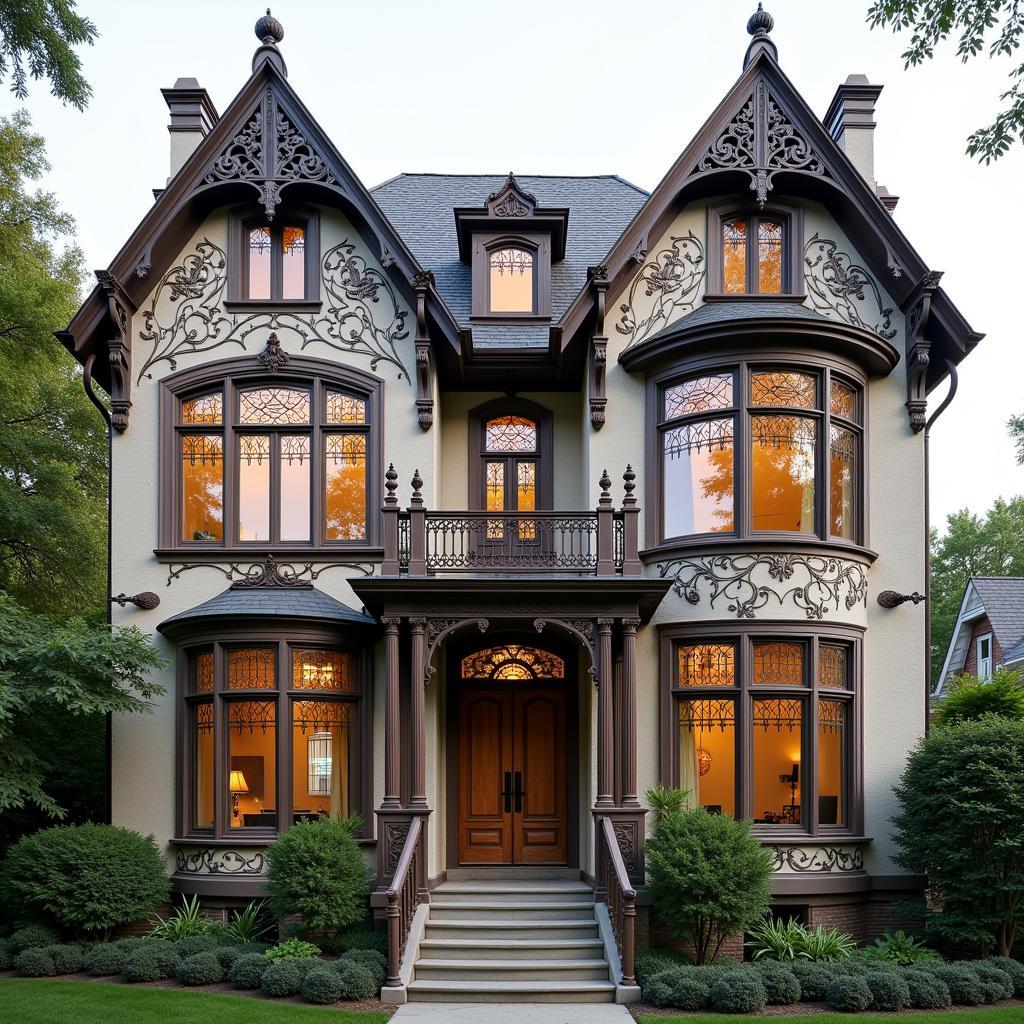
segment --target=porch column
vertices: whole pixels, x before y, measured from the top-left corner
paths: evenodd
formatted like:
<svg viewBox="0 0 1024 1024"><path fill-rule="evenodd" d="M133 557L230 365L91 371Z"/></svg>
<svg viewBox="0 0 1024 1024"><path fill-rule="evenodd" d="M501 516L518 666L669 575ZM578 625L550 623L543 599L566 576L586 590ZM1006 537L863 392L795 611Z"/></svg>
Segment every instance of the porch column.
<svg viewBox="0 0 1024 1024"><path fill-rule="evenodd" d="M410 803L410 807L425 807L427 803L426 794L425 733L425 686L426 618L411 618L410 622L411 630L411 716L412 720L411 739L412 781Z"/></svg>
<svg viewBox="0 0 1024 1024"><path fill-rule="evenodd" d="M623 618L622 623L622 680L621 731L623 742L622 759L623 771L622 775L623 807L639 807L637 795L636 706L636 638L640 620L636 618Z"/></svg>
<svg viewBox="0 0 1024 1024"><path fill-rule="evenodd" d="M614 806L613 785L613 759L614 755L612 633L613 619L602 618L597 620L598 630L598 770L596 807L607 808Z"/></svg>
<svg viewBox="0 0 1024 1024"><path fill-rule="evenodd" d="M399 662L399 630L401 619L396 617L385 617L381 619L385 627L386 679L385 736L385 791L381 807L396 808L401 806L400 771L401 760Z"/></svg>

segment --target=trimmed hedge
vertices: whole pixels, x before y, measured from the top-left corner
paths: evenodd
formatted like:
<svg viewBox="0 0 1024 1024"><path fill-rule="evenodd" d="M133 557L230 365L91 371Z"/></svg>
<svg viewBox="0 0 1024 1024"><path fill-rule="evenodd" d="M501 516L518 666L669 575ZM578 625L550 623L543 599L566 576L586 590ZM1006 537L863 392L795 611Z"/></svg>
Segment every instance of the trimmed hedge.
<svg viewBox="0 0 1024 1024"><path fill-rule="evenodd" d="M0 971L5 971L10 970L12 965L13 951L10 946L9 940L5 939L0 939Z"/></svg>
<svg viewBox="0 0 1024 1024"><path fill-rule="evenodd" d="M102 977L121 974L125 967L129 952L120 942L112 943L99 943L87 951L83 959L83 968L94 976Z"/></svg>
<svg viewBox="0 0 1024 1024"><path fill-rule="evenodd" d="M56 944L42 948L52 957L56 975L64 975L77 973L82 970L83 962L83 950L81 946L73 944Z"/></svg>
<svg viewBox="0 0 1024 1024"><path fill-rule="evenodd" d="M260 983L264 974L271 965L271 961L262 954L250 953L239 956L230 967L228 971L228 979L234 988L246 990L260 988Z"/></svg>
<svg viewBox="0 0 1024 1024"><path fill-rule="evenodd" d="M319 1005L328 1005L339 1001L345 989L345 981L339 973L325 965L311 969L302 982L300 992L303 998L308 1002Z"/></svg>
<svg viewBox="0 0 1024 1024"><path fill-rule="evenodd" d="M331 941L338 948L346 952L358 949L366 949L375 950L386 955L387 949L387 937L386 932L369 929L346 929L337 933Z"/></svg>
<svg viewBox="0 0 1024 1024"><path fill-rule="evenodd" d="M319 956L309 956L290 960L300 975L300 980L305 978L308 973L318 967L323 966L325 962Z"/></svg>
<svg viewBox="0 0 1024 1024"><path fill-rule="evenodd" d="M763 962L753 968L758 975L765 990L768 1005L785 1005L800 1002L802 991L800 982L791 969L779 963Z"/></svg>
<svg viewBox="0 0 1024 1024"><path fill-rule="evenodd" d="M154 942L140 945L128 953L123 973L126 981L136 983L163 980L175 977L179 962L179 958L171 943L161 944Z"/></svg>
<svg viewBox="0 0 1024 1024"><path fill-rule="evenodd" d="M224 970L217 958L212 952L200 952L181 960L178 964L176 974L178 980L187 986L200 986L219 983L224 979Z"/></svg>
<svg viewBox="0 0 1024 1024"><path fill-rule="evenodd" d="M731 970L712 985L710 992L710 1003L713 1010L720 1013L738 1014L743 1013L757 1013L764 1009L767 1000L765 988L754 971Z"/></svg>
<svg viewBox="0 0 1024 1024"><path fill-rule="evenodd" d="M678 954L668 949L656 948L651 948L640 951L635 954L634 971L638 985L646 987L647 982L657 974L667 970L686 965L686 960Z"/></svg>
<svg viewBox="0 0 1024 1024"><path fill-rule="evenodd" d="M260 989L263 994L270 997L285 997L297 994L301 986L302 978L294 960L283 960L271 964L264 972L260 980Z"/></svg>
<svg viewBox="0 0 1024 1024"><path fill-rule="evenodd" d="M826 990L826 1003L830 1009L843 1012L858 1012L870 1008L872 1004L872 992L865 977L849 974L838 976L831 981Z"/></svg>
<svg viewBox="0 0 1024 1024"><path fill-rule="evenodd" d="M1015 987L1013 980L1008 972L986 961L960 961L961 965L974 971L980 980L985 991L986 1002L990 1003L1013 997Z"/></svg>
<svg viewBox="0 0 1024 1024"><path fill-rule="evenodd" d="M986 962L1007 973L1012 981L1014 990L1013 995L1017 998L1024 998L1024 966L1021 962L1008 957L991 957Z"/></svg>
<svg viewBox="0 0 1024 1024"><path fill-rule="evenodd" d="M903 971L903 977L908 987L910 1006L915 1009L936 1010L949 1008L952 1004L952 1000L949 989L946 984L931 972L912 968Z"/></svg>
<svg viewBox="0 0 1024 1024"><path fill-rule="evenodd" d="M15 930L7 940L12 954L16 954L31 948L40 948L59 943L59 937L56 931L44 925L36 924L31 924Z"/></svg>
<svg viewBox="0 0 1024 1024"><path fill-rule="evenodd" d="M980 980L976 973L958 964L936 964L923 967L947 985L953 1003L961 1005L979 1005L985 1002L985 993Z"/></svg>
<svg viewBox="0 0 1024 1024"><path fill-rule="evenodd" d="M218 939L210 934L198 934L185 937L174 942L175 948L179 956L183 959L189 958L200 953L211 952L218 947Z"/></svg>
<svg viewBox="0 0 1024 1024"><path fill-rule="evenodd" d="M15 972L22 977L50 977L56 974L54 962L52 957L45 947L32 947L17 954L14 959L13 964Z"/></svg>
<svg viewBox="0 0 1024 1024"><path fill-rule="evenodd" d="M340 959L334 962L334 970L341 980L341 998L347 1000L362 1000L376 996L379 991L375 977L366 965L350 960Z"/></svg>
<svg viewBox="0 0 1024 1024"><path fill-rule="evenodd" d="M868 975L865 980L870 991L872 1000L872 1008L881 1011L897 1011L907 1008L910 1004L910 994L908 984L899 973L881 972L875 972Z"/></svg>
<svg viewBox="0 0 1024 1024"><path fill-rule="evenodd" d="M377 950L363 949L353 949L342 955L339 959L361 964L369 970L374 978L378 992L384 984L387 976L387 958Z"/></svg>
<svg viewBox="0 0 1024 1024"><path fill-rule="evenodd" d="M805 1001L824 1001L828 984L835 978L835 973L831 969L834 965L826 965L809 961L795 961L788 965L790 971L798 981L801 991L801 999Z"/></svg>
<svg viewBox="0 0 1024 1024"><path fill-rule="evenodd" d="M656 974L649 979L643 990L644 997L656 1006L691 1011L707 1010L710 1000L710 985L682 967L671 967Z"/></svg>
<svg viewBox="0 0 1024 1024"><path fill-rule="evenodd" d="M226 945L222 945L212 950L213 954L226 972L230 969L231 965L243 954L238 946Z"/></svg>

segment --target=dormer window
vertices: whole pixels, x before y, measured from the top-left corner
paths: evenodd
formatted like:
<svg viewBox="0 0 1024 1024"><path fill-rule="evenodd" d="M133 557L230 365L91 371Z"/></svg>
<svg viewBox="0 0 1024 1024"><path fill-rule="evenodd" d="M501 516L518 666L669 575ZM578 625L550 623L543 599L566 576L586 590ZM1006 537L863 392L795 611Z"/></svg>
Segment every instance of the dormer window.
<svg viewBox="0 0 1024 1024"><path fill-rule="evenodd" d="M535 278L534 271L534 253L523 248L504 245L489 252L489 311L493 314L532 314L536 312Z"/></svg>
<svg viewBox="0 0 1024 1024"><path fill-rule="evenodd" d="M281 214L271 223L258 211L249 209L232 213L229 229L230 242L228 303L285 305L290 306L319 302L319 239L316 211L294 208L281 210Z"/></svg>
<svg viewBox="0 0 1024 1024"><path fill-rule="evenodd" d="M710 207L708 215L709 267L708 298L752 297L756 298L801 297L803 281L800 260L802 227L799 209L779 204L771 204L762 211L726 204Z"/></svg>

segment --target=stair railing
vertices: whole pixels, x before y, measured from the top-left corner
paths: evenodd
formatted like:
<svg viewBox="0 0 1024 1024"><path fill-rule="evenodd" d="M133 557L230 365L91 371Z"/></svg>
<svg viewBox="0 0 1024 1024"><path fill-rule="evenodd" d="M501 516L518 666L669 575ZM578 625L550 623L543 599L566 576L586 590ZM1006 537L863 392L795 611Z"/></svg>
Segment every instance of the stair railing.
<svg viewBox="0 0 1024 1024"><path fill-rule="evenodd" d="M406 943L422 890L420 879L423 853L421 844L422 818L418 816L412 818L395 870L391 884L386 891L388 942L388 986L402 986L400 971Z"/></svg>
<svg viewBox="0 0 1024 1024"><path fill-rule="evenodd" d="M632 986L636 984L634 963L635 947L636 892L631 885L611 819L607 817L601 817L598 832L598 895L606 904L620 955L622 971L622 986Z"/></svg>

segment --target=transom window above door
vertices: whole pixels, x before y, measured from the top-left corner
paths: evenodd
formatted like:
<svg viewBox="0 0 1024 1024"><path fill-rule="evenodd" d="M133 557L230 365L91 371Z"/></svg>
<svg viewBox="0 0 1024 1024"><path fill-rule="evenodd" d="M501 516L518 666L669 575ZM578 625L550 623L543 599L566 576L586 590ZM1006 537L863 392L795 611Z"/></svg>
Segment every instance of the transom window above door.
<svg viewBox="0 0 1024 1024"><path fill-rule="evenodd" d="M174 437L167 437L167 474L162 477L174 486L162 505L162 547L364 547L377 542L378 525L370 510L376 509L379 394L376 384L348 374L298 376L281 381L250 373L224 376L165 396Z"/></svg>

